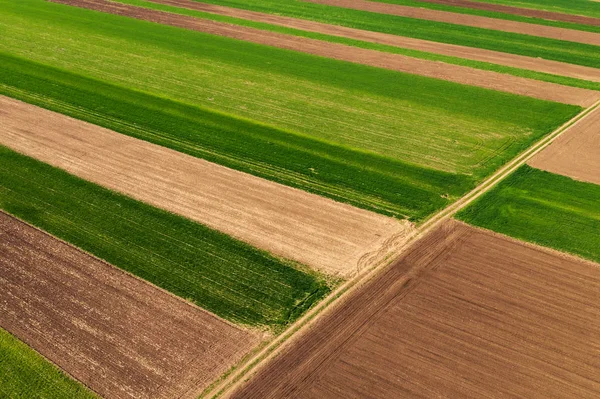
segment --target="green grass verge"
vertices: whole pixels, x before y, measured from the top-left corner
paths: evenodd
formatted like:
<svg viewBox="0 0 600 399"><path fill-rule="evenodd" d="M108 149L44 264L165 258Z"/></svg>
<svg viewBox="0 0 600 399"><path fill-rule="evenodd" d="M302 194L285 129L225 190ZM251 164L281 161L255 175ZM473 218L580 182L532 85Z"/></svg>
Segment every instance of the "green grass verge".
<svg viewBox="0 0 600 399"><path fill-rule="evenodd" d="M513 6L518 7L542 10L562 13L600 18L600 3L590 0L474 0L480 2Z"/></svg>
<svg viewBox="0 0 600 399"><path fill-rule="evenodd" d="M349 9L305 2L301 0L204 0L202 2L311 20L338 25L440 42L480 48L582 65L600 68L600 48L596 46L514 33L479 28L452 24Z"/></svg>
<svg viewBox="0 0 600 399"><path fill-rule="evenodd" d="M15 399L41 399L45 398L62 399L89 399L98 397L82 385L68 376L36 352L4 330L0 328L0 397Z"/></svg>
<svg viewBox="0 0 600 399"><path fill-rule="evenodd" d="M600 27L575 23L556 21L510 14L493 11L482 10L443 4L428 3L417 0L375 0L373 1L384 3L401 5L452 12L469 15L473 15L492 18L508 20L554 27L600 33ZM491 3L494 1L485 1ZM495 3L500 5L500 2ZM531 7L523 7L526 8L533 8Z"/></svg>
<svg viewBox="0 0 600 399"><path fill-rule="evenodd" d="M204 19L280 33L303 37L368 49L409 56L415 58L437 61L479 69L503 73L521 77L587 89L600 90L600 82L594 82L518 68L471 60L421 51L341 37L307 31L237 18L208 13L184 8L155 3L145 0L113 0L116 2L162 11Z"/></svg>
<svg viewBox="0 0 600 399"><path fill-rule="evenodd" d="M496 187L458 214L457 218L471 224L485 228L520 239L577 255L600 263L600 186L593 184L576 181L571 178L539 170L525 165L520 168Z"/></svg>
<svg viewBox="0 0 600 399"><path fill-rule="evenodd" d="M0 208L44 230L117 266L231 321L251 325L268 326L276 330L282 328L298 317L314 303L327 294L330 289L326 281L315 273L302 271L287 263L230 237L184 218L150 206L113 192L28 157L16 153L4 147L0 148Z"/></svg>

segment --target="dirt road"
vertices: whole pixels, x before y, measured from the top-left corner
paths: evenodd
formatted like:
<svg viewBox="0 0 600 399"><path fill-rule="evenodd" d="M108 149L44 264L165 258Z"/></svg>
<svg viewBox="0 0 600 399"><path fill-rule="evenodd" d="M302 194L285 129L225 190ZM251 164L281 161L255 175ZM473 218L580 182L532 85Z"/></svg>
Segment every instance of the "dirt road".
<svg viewBox="0 0 600 399"><path fill-rule="evenodd" d="M594 103L599 96L597 91L565 86L488 71L414 58L301 37L282 34L202 19L111 2L107 0L50 0L57 3L66 4L116 14L178 27L296 51L413 74L446 80L454 82L542 99L587 107Z"/></svg>
<svg viewBox="0 0 600 399"><path fill-rule="evenodd" d="M232 396L236 398L378 398L389 397L422 398L438 397L449 398L517 397L538 398L596 398L600 393L600 291L600 266L526 244L450 220L438 230L421 240L393 266L351 296L338 308L322 319L294 345L282 353Z"/></svg>
<svg viewBox="0 0 600 399"><path fill-rule="evenodd" d="M259 342L259 336L255 333L241 329L86 254L1 212L0 213L0 327L13 334L77 379L105 398L192 398L204 387L238 361Z"/></svg>
<svg viewBox="0 0 600 399"><path fill-rule="evenodd" d="M567 131L549 146L530 160L528 164L536 168L559 174L568 176L577 180L600 184L600 108L598 108L587 117L581 123L574 126Z"/></svg>

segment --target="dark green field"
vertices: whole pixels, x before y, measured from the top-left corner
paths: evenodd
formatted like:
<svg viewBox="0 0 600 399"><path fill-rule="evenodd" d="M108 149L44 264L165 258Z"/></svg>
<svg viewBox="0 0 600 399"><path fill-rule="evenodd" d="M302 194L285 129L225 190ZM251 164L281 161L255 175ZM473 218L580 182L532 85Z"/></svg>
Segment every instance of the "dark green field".
<svg viewBox="0 0 600 399"><path fill-rule="evenodd" d="M475 0L486 3L500 4L519 7L543 10L568 14L589 16L591 17L600 18L600 3L596 2L593 0Z"/></svg>
<svg viewBox="0 0 600 399"><path fill-rule="evenodd" d="M476 202L458 214L457 218L474 225L482 227L520 239L574 254L600 263L600 186L593 184L576 181L570 178L535 169L528 166L523 166Z"/></svg>
<svg viewBox="0 0 600 399"><path fill-rule="evenodd" d="M0 328L0 398L13 399L89 399L98 398L93 393L87 390L84 386L70 378L36 352L4 330Z"/></svg>
<svg viewBox="0 0 600 399"><path fill-rule="evenodd" d="M277 329L289 323L329 292L328 284L315 274L309 274L250 246L196 223L102 188L35 160L0 146L0 208L15 216L103 259L231 321L252 325L264 325Z"/></svg>

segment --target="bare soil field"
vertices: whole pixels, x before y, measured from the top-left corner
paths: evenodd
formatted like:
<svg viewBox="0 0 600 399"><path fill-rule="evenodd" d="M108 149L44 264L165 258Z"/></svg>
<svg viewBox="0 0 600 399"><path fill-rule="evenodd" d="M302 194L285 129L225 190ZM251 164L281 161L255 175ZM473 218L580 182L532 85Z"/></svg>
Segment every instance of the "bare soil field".
<svg viewBox="0 0 600 399"><path fill-rule="evenodd" d="M357 291L264 367L248 382L231 395L235 398L486 398L511 397L544 398L597 398L600 393L600 271L598 265L524 243L450 220L439 229L420 240L396 263Z"/></svg>
<svg viewBox="0 0 600 399"><path fill-rule="evenodd" d="M588 32L506 20L428 9L397 5L395 4L381 3L365 0L303 0L308 2L372 12L433 21L450 23L455 24L516 33L595 45L600 45L600 34Z"/></svg>
<svg viewBox="0 0 600 399"><path fill-rule="evenodd" d="M600 82L600 70L594 68L506 53L457 45L447 44L352 28L269 14L216 5L201 3L194 0L149 0L151 2L233 17L297 29L381 44L445 55L535 71L591 81Z"/></svg>
<svg viewBox="0 0 600 399"><path fill-rule="evenodd" d="M583 89L493 72L409 57L295 36L276 33L240 26L227 24L133 6L114 3L107 0L50 0L56 3L71 5L135 18L173 26L291 50L367 65L475 86L542 99L587 107L593 104L599 96L597 91Z"/></svg>
<svg viewBox="0 0 600 399"><path fill-rule="evenodd" d="M226 233L255 246L286 258L295 260L329 273L347 277L355 273L368 262L377 261L376 253L391 240L401 240L413 230L410 223L383 216L243 173L56 113L5 97L0 98L0 143L16 151L63 169L77 176L158 207L184 216Z"/></svg>
<svg viewBox="0 0 600 399"><path fill-rule="evenodd" d="M581 24L585 25L600 26L600 19L591 17L576 15L559 13L541 10L537 10L497 4L484 3L476 1L466 0L418 0L423 2L448 5L503 13L543 19Z"/></svg>
<svg viewBox="0 0 600 399"><path fill-rule="evenodd" d="M533 158L527 163L532 167L567 176L577 180L600 184L600 108L596 108L584 120L570 128L556 140Z"/></svg>
<svg viewBox="0 0 600 399"><path fill-rule="evenodd" d="M7 330L96 392L107 398L157 398L192 397L239 360L259 342L259 334L241 329L90 256L0 211L0 327Z"/></svg>

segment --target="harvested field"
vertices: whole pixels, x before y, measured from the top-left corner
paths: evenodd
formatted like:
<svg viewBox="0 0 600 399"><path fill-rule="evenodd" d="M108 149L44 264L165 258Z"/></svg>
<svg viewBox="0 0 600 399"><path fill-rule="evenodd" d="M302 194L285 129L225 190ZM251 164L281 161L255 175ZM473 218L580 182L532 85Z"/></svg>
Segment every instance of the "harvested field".
<svg viewBox="0 0 600 399"><path fill-rule="evenodd" d="M596 82L600 82L600 69L566 63L471 47L448 44L353 28L282 16L198 2L193 0L147 0L154 3L167 5L205 12L296 29L359 40L374 43L456 57L506 66Z"/></svg>
<svg viewBox="0 0 600 399"><path fill-rule="evenodd" d="M600 108L597 108L579 123L570 128L549 146L530 160L528 164L536 168L567 176L577 180L600 184Z"/></svg>
<svg viewBox="0 0 600 399"><path fill-rule="evenodd" d="M461 25L528 35L600 46L600 33L587 32L521 22L470 15L420 8L362 0L302 0L308 2L346 8L418 19Z"/></svg>
<svg viewBox="0 0 600 399"><path fill-rule="evenodd" d="M466 0L418 0L423 2L448 5L488 11L490 11L535 18L539 18L549 20L581 24L585 25L600 26L600 19L586 16L560 13L542 10L538 10L498 4L491 4L478 1Z"/></svg>
<svg viewBox="0 0 600 399"><path fill-rule="evenodd" d="M367 254L381 249L390 239L401 240L413 230L410 224L343 204L230 169L159 146L114 132L12 99L0 96L0 143L24 154L63 169L77 176L158 207L181 215L209 226L269 252L298 261L331 274L347 277L366 265Z"/></svg>
<svg viewBox="0 0 600 399"><path fill-rule="evenodd" d="M96 392L107 398L154 398L195 397L200 390L238 361L259 342L259 336L255 333L238 328L206 312L131 276L5 214L0 214L0 325Z"/></svg>
<svg viewBox="0 0 600 399"><path fill-rule="evenodd" d="M123 4L114 3L108 0L50 0L56 3L71 5L159 23L163 24L232 38L325 57L434 78L447 80L452 82L485 88L547 100L586 107L592 105L599 97L598 92L579 88L565 86L509 75L449 64L440 63L399 55L300 37L287 35L240 26L221 23L209 20L202 20L184 15L169 13Z"/></svg>
<svg viewBox="0 0 600 399"><path fill-rule="evenodd" d="M363 287L321 320L292 346L286 349L232 396L236 398L393 398L483 398L512 397L535 398L597 398L600 392L600 269L597 265L528 245L508 238L452 221L421 240L397 263Z"/></svg>

